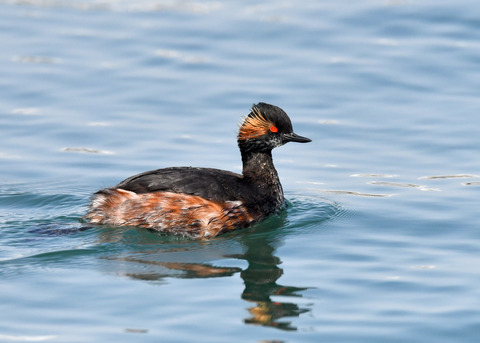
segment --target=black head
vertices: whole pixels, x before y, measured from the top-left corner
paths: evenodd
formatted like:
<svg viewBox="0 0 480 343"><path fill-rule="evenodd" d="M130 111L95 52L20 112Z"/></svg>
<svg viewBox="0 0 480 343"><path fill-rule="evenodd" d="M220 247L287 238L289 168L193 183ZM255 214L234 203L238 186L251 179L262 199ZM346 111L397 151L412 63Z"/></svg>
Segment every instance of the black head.
<svg viewBox="0 0 480 343"><path fill-rule="evenodd" d="M288 142L293 142L306 143L312 141L308 138L297 135L293 132L293 128L290 119L286 113L279 107L261 102L252 106L251 112L246 116L240 127L238 135L238 143L241 149L255 150L260 151L269 151Z"/></svg>

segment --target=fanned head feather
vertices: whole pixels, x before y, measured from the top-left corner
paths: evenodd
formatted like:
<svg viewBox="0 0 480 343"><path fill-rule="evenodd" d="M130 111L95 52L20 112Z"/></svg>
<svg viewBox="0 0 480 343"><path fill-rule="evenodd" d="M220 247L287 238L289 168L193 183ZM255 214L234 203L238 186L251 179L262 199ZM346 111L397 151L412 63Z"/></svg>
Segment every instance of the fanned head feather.
<svg viewBox="0 0 480 343"><path fill-rule="evenodd" d="M274 123L266 119L257 106L253 106L250 115L246 116L243 122L240 127L238 135L238 139L241 140L256 138L266 134L274 124Z"/></svg>

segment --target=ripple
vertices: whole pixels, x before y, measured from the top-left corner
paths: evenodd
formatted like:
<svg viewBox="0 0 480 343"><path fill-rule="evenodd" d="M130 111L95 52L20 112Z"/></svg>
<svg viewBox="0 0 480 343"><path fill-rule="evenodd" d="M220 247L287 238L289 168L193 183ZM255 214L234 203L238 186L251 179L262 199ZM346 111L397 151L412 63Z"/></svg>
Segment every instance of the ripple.
<svg viewBox="0 0 480 343"><path fill-rule="evenodd" d="M380 38L375 40L374 39L373 43L378 45L389 46L398 46L400 41L391 39L385 38Z"/></svg>
<svg viewBox="0 0 480 343"><path fill-rule="evenodd" d="M419 178L419 180L428 180L445 179L449 179L468 178L475 178L480 177L480 175L470 174L455 174L451 175L447 175L431 176L424 176Z"/></svg>
<svg viewBox="0 0 480 343"><path fill-rule="evenodd" d="M410 188L414 188L418 189L422 191L440 191L440 189L436 188L430 188L424 185L406 183L386 182L374 181L370 181L369 184L381 186L398 187Z"/></svg>
<svg viewBox="0 0 480 343"><path fill-rule="evenodd" d="M45 335L41 336L37 335L33 336L19 335L6 335L0 334L0 340L4 341L21 342L40 342L53 340L57 338L57 336L53 335Z"/></svg>
<svg viewBox="0 0 480 343"><path fill-rule="evenodd" d="M462 183L462 185L467 186L480 186L480 181L476 181L474 182L470 182Z"/></svg>
<svg viewBox="0 0 480 343"><path fill-rule="evenodd" d="M191 64L204 64L210 62L207 58L199 56L189 55L185 55L185 54L175 50L168 50L158 49L153 53L158 57L168 59L172 59Z"/></svg>
<svg viewBox="0 0 480 343"><path fill-rule="evenodd" d="M391 178L398 177L398 175L392 174L352 174L351 177L371 178Z"/></svg>
<svg viewBox="0 0 480 343"><path fill-rule="evenodd" d="M324 225L331 220L345 216L349 211L343 207L341 203L335 202L328 199L312 196L296 195L290 197L290 205L287 209L287 216L285 217L283 222L277 223L282 227L286 229L286 233L293 233L298 234L298 232L308 233L313 230L318 230L319 227ZM294 231L290 231L293 227Z"/></svg>
<svg viewBox="0 0 480 343"><path fill-rule="evenodd" d="M102 150L89 148L81 147L65 147L61 149L61 151L66 152L75 152L82 153L97 154L101 154L110 155L114 154L114 152L106 150Z"/></svg>
<svg viewBox="0 0 480 343"><path fill-rule="evenodd" d="M91 122L87 123L88 126L99 127L105 127L112 126L112 123L108 122Z"/></svg>
<svg viewBox="0 0 480 343"><path fill-rule="evenodd" d="M18 192L0 191L0 204L3 208L7 208L11 209L15 208L20 209L29 209L51 207L51 208L68 207L77 202L79 198L75 195L67 194L41 194L30 192Z"/></svg>
<svg viewBox="0 0 480 343"><path fill-rule="evenodd" d="M150 331L146 329L130 328L126 328L123 330L127 333L140 334L145 334L149 332Z"/></svg>
<svg viewBox="0 0 480 343"><path fill-rule="evenodd" d="M432 270L438 268L434 265L415 265L417 266L412 266L413 269L420 270Z"/></svg>
<svg viewBox="0 0 480 343"><path fill-rule="evenodd" d="M12 155L1 152L0 153L0 159L22 159L22 157L18 155Z"/></svg>
<svg viewBox="0 0 480 343"><path fill-rule="evenodd" d="M340 123L340 121L333 119L320 119L322 120L318 120L317 122L322 125L339 125Z"/></svg>
<svg viewBox="0 0 480 343"><path fill-rule="evenodd" d="M62 60L58 58L49 57L43 56L16 56L12 58L13 62L21 63L42 64L58 64L62 63Z"/></svg>
<svg viewBox="0 0 480 343"><path fill-rule="evenodd" d="M17 108L13 109L11 113L14 114L20 115L35 116L40 114L40 112L39 108L33 107L28 107L26 108Z"/></svg>
<svg viewBox="0 0 480 343"><path fill-rule="evenodd" d="M317 185L323 185L324 183L325 182L311 181L296 181L297 184L302 184Z"/></svg>
<svg viewBox="0 0 480 343"><path fill-rule="evenodd" d="M41 235L51 237L55 237L75 234L93 228L89 226L81 226L77 224L52 223L47 223L45 224L40 224L32 227L28 229L29 233L37 235Z"/></svg>
<svg viewBox="0 0 480 343"><path fill-rule="evenodd" d="M138 1L134 2L122 0L112 0L76 1L50 0L15 0L7 2L24 6L55 8L66 8L84 11L104 11L127 12L147 12L170 11L175 11L200 14L205 14L219 10L223 5L219 2L206 2L184 1L179 0L165 3L164 1Z"/></svg>
<svg viewBox="0 0 480 343"><path fill-rule="evenodd" d="M322 192L324 192L336 194L349 195L363 197L391 197L395 195L396 194L385 194L365 193L353 191L341 190L322 190Z"/></svg>

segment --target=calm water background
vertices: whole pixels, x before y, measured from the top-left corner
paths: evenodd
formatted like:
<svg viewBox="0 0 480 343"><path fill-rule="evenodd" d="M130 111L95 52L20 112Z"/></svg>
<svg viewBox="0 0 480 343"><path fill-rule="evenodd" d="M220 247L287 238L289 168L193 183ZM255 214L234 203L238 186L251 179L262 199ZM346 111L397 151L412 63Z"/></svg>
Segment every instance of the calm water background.
<svg viewBox="0 0 480 343"><path fill-rule="evenodd" d="M353 1L214 1L4 0L0 6L0 341L238 342L478 342L480 338L480 226L478 218L480 187L479 165L480 7L476 1L415 1L403 0ZM176 165L207 166L240 172L241 164L235 140L238 120L259 100L279 105L290 114L297 132L313 139L312 144L290 144L274 151L274 159L291 206L286 212L252 228L203 242L167 237L134 228L94 228L84 231L81 221L91 193L141 171Z"/></svg>

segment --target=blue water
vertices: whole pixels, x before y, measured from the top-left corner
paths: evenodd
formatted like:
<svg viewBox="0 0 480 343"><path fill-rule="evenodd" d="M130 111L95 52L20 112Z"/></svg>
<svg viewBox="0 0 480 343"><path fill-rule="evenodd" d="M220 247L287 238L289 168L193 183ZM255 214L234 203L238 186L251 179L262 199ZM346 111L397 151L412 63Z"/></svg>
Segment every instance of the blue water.
<svg viewBox="0 0 480 343"><path fill-rule="evenodd" d="M288 1L197 1L7 0L0 3L0 341L105 342L478 342L480 338L480 225L478 221L480 186L479 146L480 72L480 5L473 1ZM239 119L259 100L279 105L291 116L296 133L312 138L312 144L289 144L274 151L274 158L290 206L285 212L251 228L201 242L160 235L136 228L85 228L81 221L92 193L139 172L168 166L193 165L241 171L241 161L234 137Z"/></svg>

